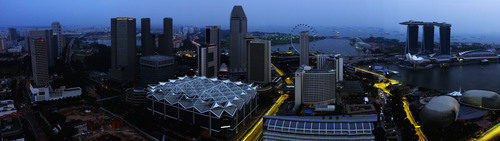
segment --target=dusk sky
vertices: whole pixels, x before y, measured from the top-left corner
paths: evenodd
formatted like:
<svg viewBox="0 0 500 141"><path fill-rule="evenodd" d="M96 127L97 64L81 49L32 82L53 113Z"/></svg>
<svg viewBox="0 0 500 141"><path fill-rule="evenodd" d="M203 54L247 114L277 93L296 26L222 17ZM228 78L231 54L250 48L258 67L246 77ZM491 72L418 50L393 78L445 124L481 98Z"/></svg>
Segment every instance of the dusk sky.
<svg viewBox="0 0 500 141"><path fill-rule="evenodd" d="M227 26L229 22L229 16L233 5L242 5L248 18L248 26L265 26L269 25L280 26L289 26L301 23L319 26L347 26L380 27L388 29L398 29L405 28L397 23L411 19L416 20L444 22L451 23L454 31L462 33L500 33L500 28L496 28L500 23L500 2L496 0L389 0L250 0L246 1L238 0L131 0L0 0L0 26L48 26L53 21L59 21L64 25L100 25L104 26L109 24L109 19L113 17L124 16L139 18L150 17L153 25L160 25L162 17L174 17L174 25L218 25Z"/></svg>

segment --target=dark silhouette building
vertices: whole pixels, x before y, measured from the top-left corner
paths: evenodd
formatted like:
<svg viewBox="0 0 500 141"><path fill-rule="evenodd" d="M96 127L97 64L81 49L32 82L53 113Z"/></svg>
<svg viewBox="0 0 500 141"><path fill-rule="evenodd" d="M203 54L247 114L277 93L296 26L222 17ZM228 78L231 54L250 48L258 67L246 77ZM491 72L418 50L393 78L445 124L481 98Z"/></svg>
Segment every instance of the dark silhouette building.
<svg viewBox="0 0 500 141"><path fill-rule="evenodd" d="M130 82L135 80L135 75L137 58L136 39L136 19L127 17L120 17L118 18L112 18L111 21L111 65L110 74L112 78L118 81L123 82Z"/></svg>
<svg viewBox="0 0 500 141"><path fill-rule="evenodd" d="M141 38L142 52L142 56L149 56L154 54L155 47L154 40L154 35L151 34L150 29L150 18L142 18L141 21Z"/></svg>
<svg viewBox="0 0 500 141"><path fill-rule="evenodd" d="M271 81L271 41L262 40L260 41L251 41L248 45L248 69L247 78L249 82L266 83L272 82Z"/></svg>
<svg viewBox="0 0 500 141"><path fill-rule="evenodd" d="M422 48L424 53L430 54L434 52L434 25L430 24L425 24L423 27L423 35Z"/></svg>
<svg viewBox="0 0 500 141"><path fill-rule="evenodd" d="M440 54L445 55L449 55L451 54L450 41L450 27L452 26L446 25L442 25L439 27L440 31Z"/></svg>
<svg viewBox="0 0 500 141"><path fill-rule="evenodd" d="M439 55L451 55L450 40L450 34L451 24L445 23L430 22L414 21L410 20L405 22L399 23L407 26L407 38L405 50L405 54L409 53L413 55L418 54L430 54L434 53L434 26L438 26L440 31L439 30L440 42L439 51ZM422 49L419 49L418 42L418 33L419 29L418 29L420 25L423 25L424 29L422 44Z"/></svg>
<svg viewBox="0 0 500 141"><path fill-rule="evenodd" d="M230 22L230 45L231 43L230 50L230 72L233 73L242 73L246 72L247 64L247 51L246 42L245 38L247 34L247 18L243 10L242 6L234 6L231 13Z"/></svg>
<svg viewBox="0 0 500 141"><path fill-rule="evenodd" d="M417 54L419 51L418 40L418 36L419 26L417 25L408 25L407 30L407 43L405 51L405 54L409 54L407 53L413 54Z"/></svg>
<svg viewBox="0 0 500 141"><path fill-rule="evenodd" d="M199 46L197 49L198 69L198 75L203 76L207 76L205 77L212 78L217 77L218 73L218 66L217 61L219 60L218 57L219 56L217 50L218 52L218 47L216 46Z"/></svg>
<svg viewBox="0 0 500 141"><path fill-rule="evenodd" d="M206 26L205 33L205 41L207 45L212 46L216 46L217 48L217 58L218 58L217 62L217 66L220 67L221 63L220 59L221 51L221 41L220 30L220 26Z"/></svg>
<svg viewBox="0 0 500 141"><path fill-rule="evenodd" d="M16 28L8 28L8 41L13 41L17 40L17 34L18 36Z"/></svg>
<svg viewBox="0 0 500 141"><path fill-rule="evenodd" d="M163 21L163 34L160 34L159 39L159 47L158 52L160 55L164 55L169 56L174 54L173 47L173 19L171 18L164 18Z"/></svg>
<svg viewBox="0 0 500 141"><path fill-rule="evenodd" d="M51 56L53 56L52 51L51 51L53 46L52 43L52 31L50 30L30 30L29 33L30 47L31 53L32 75L34 81L36 85L36 86L41 87L48 86L49 84L49 67L53 60L51 60Z"/></svg>
<svg viewBox="0 0 500 141"><path fill-rule="evenodd" d="M63 53L63 49L65 45L64 36L62 33L62 27L60 23L56 21L51 24L51 27L56 40L54 40L55 44L54 44L57 48L57 57L61 57Z"/></svg>

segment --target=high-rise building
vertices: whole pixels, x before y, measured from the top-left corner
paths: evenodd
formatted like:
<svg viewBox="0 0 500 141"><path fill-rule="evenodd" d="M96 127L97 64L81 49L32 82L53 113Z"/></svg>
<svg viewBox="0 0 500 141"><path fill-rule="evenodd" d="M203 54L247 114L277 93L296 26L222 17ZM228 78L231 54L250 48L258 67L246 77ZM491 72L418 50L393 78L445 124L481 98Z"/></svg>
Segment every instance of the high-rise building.
<svg viewBox="0 0 500 141"><path fill-rule="evenodd" d="M142 52L142 56L149 56L154 54L155 45L154 44L154 40L153 36L150 31L150 18L142 18L141 21L141 38Z"/></svg>
<svg viewBox="0 0 500 141"><path fill-rule="evenodd" d="M212 46L217 46L217 51L218 57L217 64L219 68L221 64L220 58L221 52L221 41L220 30L220 26L206 26L205 33L205 41L207 45Z"/></svg>
<svg viewBox="0 0 500 141"><path fill-rule="evenodd" d="M333 55L325 54L318 54L317 57L317 69L320 70L330 70L335 69L336 74L335 72L336 77L335 78L336 82L344 81L343 80L343 59L340 55L340 54Z"/></svg>
<svg viewBox="0 0 500 141"><path fill-rule="evenodd" d="M426 54L430 54L434 53L434 25L432 24L425 24L423 27L423 33L422 48Z"/></svg>
<svg viewBox="0 0 500 141"><path fill-rule="evenodd" d="M53 34L57 40L54 41L58 42L54 45L57 47L57 56L55 57L61 57L63 53L63 49L65 45L64 38L62 32L62 28L60 23L56 21L51 24L51 29L52 27Z"/></svg>
<svg viewBox="0 0 500 141"><path fill-rule="evenodd" d="M248 81L252 82L263 83L267 83L271 82L271 41L261 40L255 40L250 42L248 45L248 62L247 77Z"/></svg>
<svg viewBox="0 0 500 141"><path fill-rule="evenodd" d="M325 105L331 104L336 102L336 82L335 77L336 79L336 74L334 70L317 70L313 69L309 66L302 65L295 73L295 109L299 107L302 104Z"/></svg>
<svg viewBox="0 0 500 141"><path fill-rule="evenodd" d="M173 45L173 19L171 18L164 18L163 21L163 34L159 36L159 47L158 51L160 55L172 55L174 54Z"/></svg>
<svg viewBox="0 0 500 141"><path fill-rule="evenodd" d="M217 55L218 51L217 46L209 46L201 47L203 46L198 46L197 52L198 58L197 56L198 62L198 71L200 76L205 76L209 78L213 78L218 76L218 66L217 62L218 58L219 55Z"/></svg>
<svg viewBox="0 0 500 141"><path fill-rule="evenodd" d="M336 55L338 56L335 56L335 66L336 80L335 78L336 82L340 82L343 81L343 68L344 66L343 59L344 58L340 57L340 55Z"/></svg>
<svg viewBox="0 0 500 141"><path fill-rule="evenodd" d="M41 87L48 86L49 84L49 70L52 42L52 31L50 30L30 30L29 33L30 47L31 53L32 73L34 82L36 86Z"/></svg>
<svg viewBox="0 0 500 141"><path fill-rule="evenodd" d="M14 28L8 28L8 41L13 41L17 40L17 36L18 34L16 29Z"/></svg>
<svg viewBox="0 0 500 141"><path fill-rule="evenodd" d="M450 29L451 25L448 25L444 24L439 27L440 33L440 54L445 55L449 55L451 54L450 41Z"/></svg>
<svg viewBox="0 0 500 141"><path fill-rule="evenodd" d="M315 57L317 58L316 62L317 60L316 68L319 69L327 69L331 67L329 67L330 59L329 61L330 55L328 54L319 54Z"/></svg>
<svg viewBox="0 0 500 141"><path fill-rule="evenodd" d="M298 65L309 65L309 31L304 31L300 32L300 62L299 60L300 64Z"/></svg>
<svg viewBox="0 0 500 141"><path fill-rule="evenodd" d="M230 50L230 72L233 73L242 73L246 72L247 64L247 50L245 37L247 36L247 18L243 10L242 6L234 6L231 13L230 22L230 45L231 43Z"/></svg>
<svg viewBox="0 0 500 141"><path fill-rule="evenodd" d="M134 80L135 76L137 55L136 42L136 19L127 17L121 17L117 18L112 18L111 21L111 65L110 74L113 79L123 82L129 82Z"/></svg>
<svg viewBox="0 0 500 141"><path fill-rule="evenodd" d="M145 87L149 84L156 84L159 82L165 82L169 79L173 78L174 64L174 57L170 56L153 55L151 56L144 56L140 57L140 62L139 60L140 68L140 76L139 74L140 83L141 87Z"/></svg>
<svg viewBox="0 0 500 141"><path fill-rule="evenodd" d="M1 51L5 50L5 46L4 39L2 38L0 38L0 51Z"/></svg>
<svg viewBox="0 0 500 141"><path fill-rule="evenodd" d="M417 25L409 24L407 28L407 44L405 50L405 54L407 54L409 53L413 55L417 54L419 50L418 43L418 34L419 26Z"/></svg>

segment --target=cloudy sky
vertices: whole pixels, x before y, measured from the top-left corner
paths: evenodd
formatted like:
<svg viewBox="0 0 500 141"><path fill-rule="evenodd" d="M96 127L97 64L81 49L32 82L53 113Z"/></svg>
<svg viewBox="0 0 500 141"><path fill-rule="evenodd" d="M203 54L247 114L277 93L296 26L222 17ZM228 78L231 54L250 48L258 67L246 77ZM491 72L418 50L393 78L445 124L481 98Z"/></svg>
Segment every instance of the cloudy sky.
<svg viewBox="0 0 500 141"><path fill-rule="evenodd" d="M126 16L138 18L151 17L153 25L160 25L162 17L173 17L175 25L196 25L200 26L213 24L225 26L229 25L229 16L233 5L243 5L248 21L249 26L288 26L302 23L319 26L355 26L378 27L390 29L401 29L399 22L412 19L417 20L444 22L451 23L454 31L462 33L500 33L500 7L500 1L496 0L0 0L0 26L40 26L49 25L53 21L59 21L64 25L108 25L111 17Z"/></svg>

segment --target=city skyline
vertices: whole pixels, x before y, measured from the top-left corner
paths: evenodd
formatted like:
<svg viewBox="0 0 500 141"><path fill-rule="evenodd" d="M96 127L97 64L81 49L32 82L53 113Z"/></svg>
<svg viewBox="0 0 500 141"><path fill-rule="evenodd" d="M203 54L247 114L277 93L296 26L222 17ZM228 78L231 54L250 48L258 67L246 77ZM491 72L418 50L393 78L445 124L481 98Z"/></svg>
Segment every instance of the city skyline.
<svg viewBox="0 0 500 141"><path fill-rule="evenodd" d="M73 1L69 2L54 0L47 1L4 1L0 8L0 15L5 22L0 23L0 26L38 26L47 25L53 21L58 21L65 25L106 25L110 18L124 16L138 18L151 18L151 26L158 26L162 23L161 18L170 17L176 19L176 24L201 26L208 25L220 25L224 28L228 27L227 17L233 5L242 5L244 9L248 10L247 16L254 18L247 24L255 26L265 26L269 25L288 26L308 21L308 24L319 26L337 26L356 25L366 27L380 27L386 29L404 29L394 23L404 20L446 21L455 25L454 32L459 33L467 32L473 34L481 33L500 34L500 30L490 29L486 26L476 26L480 24L486 24L495 25L500 23L494 16L500 12L497 8L500 4L490 0L484 0L480 2L464 1L453 1L449 0L443 1L419 1L415 0L399 1L393 0L378 2L359 0L349 1L345 0L335 1L326 1L322 0L313 2L297 1L286 1L282 0L272 1L212 1L208 2L195 0L187 1L157 1L146 3L142 2L92 1ZM54 7L58 5L69 5L65 7ZM48 9L40 11L32 11L38 9ZM76 8L70 5L77 5ZM16 11L15 13L8 11Z"/></svg>

